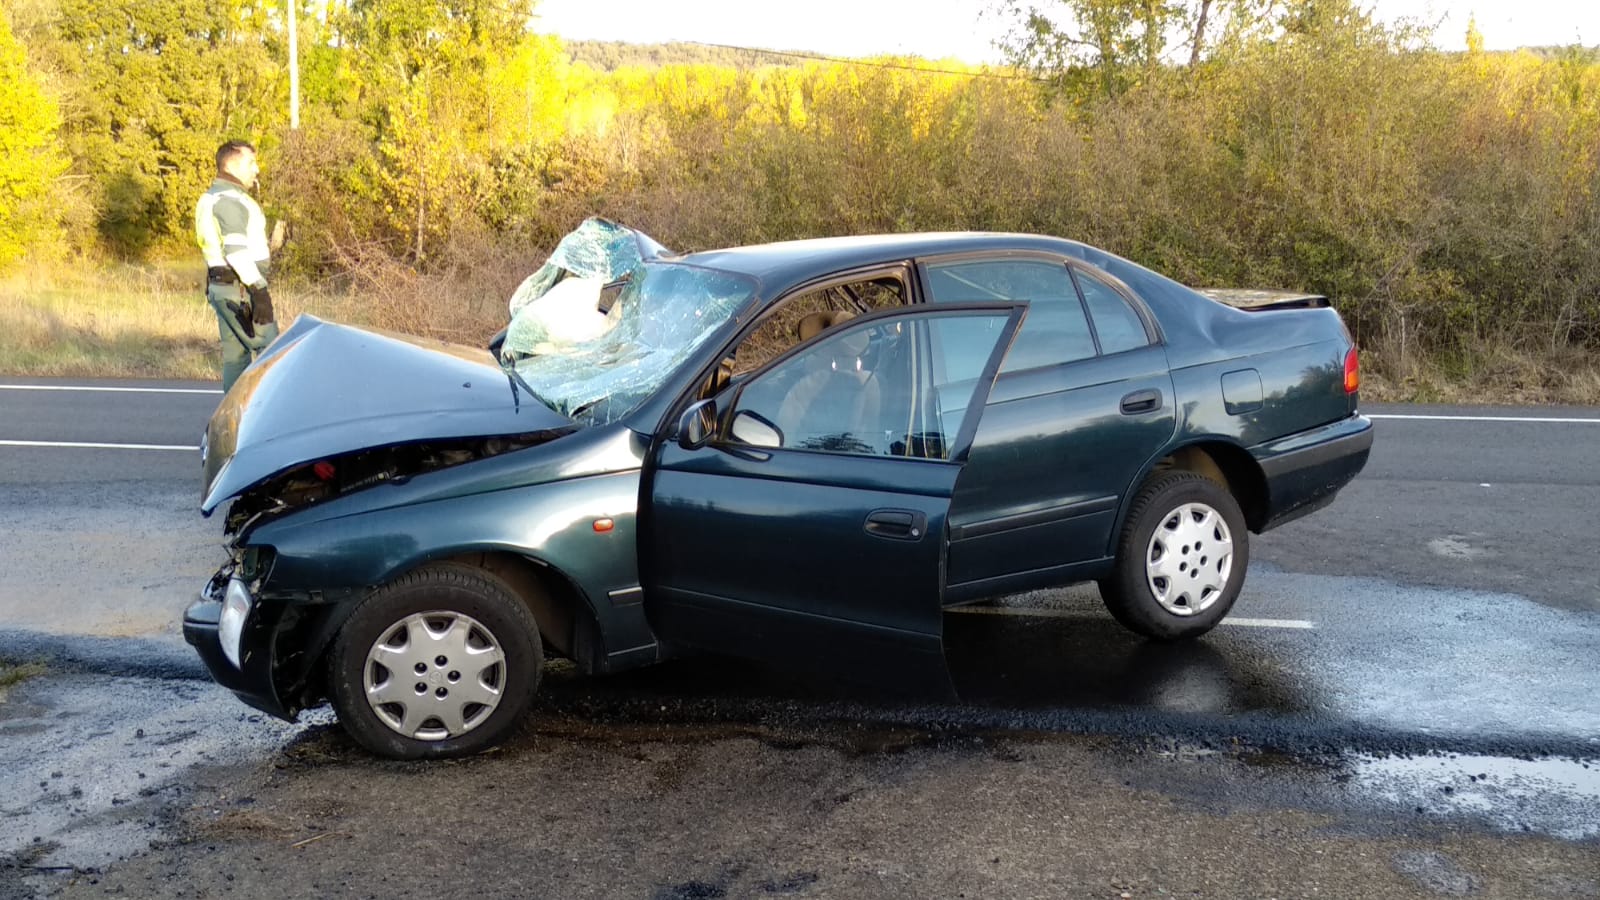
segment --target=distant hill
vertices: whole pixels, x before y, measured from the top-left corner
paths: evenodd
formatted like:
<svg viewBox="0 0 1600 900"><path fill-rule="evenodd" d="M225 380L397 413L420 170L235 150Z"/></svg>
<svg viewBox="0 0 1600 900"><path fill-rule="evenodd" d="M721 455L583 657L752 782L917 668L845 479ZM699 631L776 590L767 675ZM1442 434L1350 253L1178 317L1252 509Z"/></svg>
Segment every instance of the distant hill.
<svg viewBox="0 0 1600 900"><path fill-rule="evenodd" d="M563 42L572 61L586 64L595 70L610 71L623 67L655 68L670 65L705 64L741 69L780 65L798 65L801 59L764 51L735 49L680 42L653 44L640 44L612 41L568 40Z"/></svg>
<svg viewBox="0 0 1600 900"><path fill-rule="evenodd" d="M1544 60L1565 59L1584 64L1591 64L1600 60L1600 44L1592 47L1574 44L1569 45L1531 46L1521 48Z"/></svg>

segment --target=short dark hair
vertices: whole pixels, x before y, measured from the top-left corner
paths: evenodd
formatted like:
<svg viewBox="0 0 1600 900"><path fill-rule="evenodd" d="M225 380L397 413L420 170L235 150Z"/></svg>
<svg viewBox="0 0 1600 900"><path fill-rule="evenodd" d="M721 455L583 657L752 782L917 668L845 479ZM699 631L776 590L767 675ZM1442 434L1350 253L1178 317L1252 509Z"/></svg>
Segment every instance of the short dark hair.
<svg viewBox="0 0 1600 900"><path fill-rule="evenodd" d="M226 164L246 151L255 153L256 149L251 143L240 140L230 140L219 147L216 152L215 157L216 168L219 172L224 170Z"/></svg>

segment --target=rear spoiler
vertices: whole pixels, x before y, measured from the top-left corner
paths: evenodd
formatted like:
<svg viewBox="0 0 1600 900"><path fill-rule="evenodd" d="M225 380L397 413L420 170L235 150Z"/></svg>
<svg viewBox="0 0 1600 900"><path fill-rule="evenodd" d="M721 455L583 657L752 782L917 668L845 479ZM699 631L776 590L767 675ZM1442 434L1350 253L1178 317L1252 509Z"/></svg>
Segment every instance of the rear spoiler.
<svg viewBox="0 0 1600 900"><path fill-rule="evenodd" d="M1325 308L1331 305L1327 296L1280 290L1234 289L1203 288L1196 291L1213 300L1238 309L1252 312L1285 309Z"/></svg>

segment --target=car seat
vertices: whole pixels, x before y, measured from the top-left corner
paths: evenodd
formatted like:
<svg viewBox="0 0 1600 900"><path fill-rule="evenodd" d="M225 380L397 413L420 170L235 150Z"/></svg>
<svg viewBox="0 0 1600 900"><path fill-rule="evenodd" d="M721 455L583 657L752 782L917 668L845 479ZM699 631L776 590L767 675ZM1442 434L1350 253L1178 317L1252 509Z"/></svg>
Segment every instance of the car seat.
<svg viewBox="0 0 1600 900"><path fill-rule="evenodd" d="M776 424L785 436L784 446L817 449L853 449L860 453L877 450L873 443L880 410L880 388L872 373L864 368L862 358L870 341L865 330L843 336L827 339L808 352L809 371L790 389L779 409ZM852 318L853 314L847 311L810 313L797 324L798 335L803 342Z"/></svg>

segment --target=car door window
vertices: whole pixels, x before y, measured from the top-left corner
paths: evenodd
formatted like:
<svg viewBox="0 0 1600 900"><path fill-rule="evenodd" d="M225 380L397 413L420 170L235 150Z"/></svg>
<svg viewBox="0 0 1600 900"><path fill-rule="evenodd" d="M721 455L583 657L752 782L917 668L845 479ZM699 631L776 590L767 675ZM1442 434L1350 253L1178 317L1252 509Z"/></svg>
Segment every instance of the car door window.
<svg viewBox="0 0 1600 900"><path fill-rule="evenodd" d="M1066 265L1039 259L1008 259L933 263L926 268L929 299L934 302L1028 300L1030 309L1001 371L1017 371L1093 357L1097 354L1093 334Z"/></svg>
<svg viewBox="0 0 1600 900"><path fill-rule="evenodd" d="M1146 346L1149 340L1143 321L1120 293L1108 283L1080 269L1075 274L1092 318L1103 354L1111 354Z"/></svg>
<svg viewBox="0 0 1600 900"><path fill-rule="evenodd" d="M742 375L760 368L793 346L813 336L818 323L828 324L882 309L904 305L906 293L904 285L898 277L881 276L876 278L832 285L787 299L759 323L756 328L738 347L731 366L732 374Z"/></svg>
<svg viewBox="0 0 1600 900"><path fill-rule="evenodd" d="M764 427L740 428L749 418L776 431L763 445L829 453L947 459L963 417L1010 316L1010 311L957 310L942 314L897 317L832 326L811 345L753 378L739 393L733 412L730 438L738 443L743 435L768 433ZM935 360L933 348L942 348Z"/></svg>

